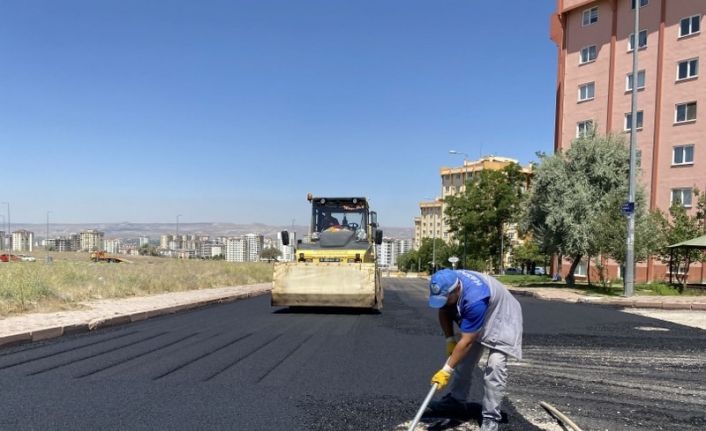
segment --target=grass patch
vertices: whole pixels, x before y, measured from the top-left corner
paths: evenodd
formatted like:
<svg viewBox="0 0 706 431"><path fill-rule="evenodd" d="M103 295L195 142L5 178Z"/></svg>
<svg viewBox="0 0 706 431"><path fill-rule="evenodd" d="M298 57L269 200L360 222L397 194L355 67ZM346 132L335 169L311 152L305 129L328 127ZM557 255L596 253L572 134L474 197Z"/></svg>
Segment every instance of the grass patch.
<svg viewBox="0 0 706 431"><path fill-rule="evenodd" d="M499 275L494 277L504 284L514 286L537 287L560 287L566 283L560 282L552 282L550 277L541 275L527 275L519 274L517 275Z"/></svg>
<svg viewBox="0 0 706 431"><path fill-rule="evenodd" d="M131 258L132 264L91 263L86 253L56 253L52 264L43 263L38 255L37 262L0 263L0 316L29 312L55 311L80 307L79 303L93 299L120 298L170 292L259 283L272 281L272 265L265 263L236 263L221 261L180 260L165 258Z"/></svg>

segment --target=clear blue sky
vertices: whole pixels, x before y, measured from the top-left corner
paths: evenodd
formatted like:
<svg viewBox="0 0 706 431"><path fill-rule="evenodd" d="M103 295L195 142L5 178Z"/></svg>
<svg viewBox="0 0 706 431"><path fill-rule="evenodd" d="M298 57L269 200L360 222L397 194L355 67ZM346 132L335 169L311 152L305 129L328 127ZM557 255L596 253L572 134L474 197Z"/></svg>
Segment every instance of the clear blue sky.
<svg viewBox="0 0 706 431"><path fill-rule="evenodd" d="M411 226L420 200L440 194L439 167L462 164L462 157L448 155L449 148L465 152L475 159L481 152L517 158L524 164L534 159L535 151L552 151L557 50L549 38L549 16L555 5L555 0L516 0L499 3L468 0L203 0L199 1L91 0L0 0L0 184L0 201L10 201L13 222L44 222L47 209L55 222L173 222L178 213L183 223L208 221L280 224L303 223L309 214L305 194L370 196L383 226Z"/></svg>

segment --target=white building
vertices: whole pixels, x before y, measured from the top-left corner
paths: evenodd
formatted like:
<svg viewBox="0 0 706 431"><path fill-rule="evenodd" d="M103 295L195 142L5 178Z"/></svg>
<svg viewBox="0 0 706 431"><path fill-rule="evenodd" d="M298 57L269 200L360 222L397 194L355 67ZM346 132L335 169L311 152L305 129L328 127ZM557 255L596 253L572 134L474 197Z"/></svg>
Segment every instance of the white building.
<svg viewBox="0 0 706 431"><path fill-rule="evenodd" d="M105 251L109 253L113 253L115 254L120 253L121 249L122 241L119 239L110 239L104 241Z"/></svg>
<svg viewBox="0 0 706 431"><path fill-rule="evenodd" d="M169 234L165 234L160 236L160 248L165 249L170 249L170 244L173 240L173 236Z"/></svg>
<svg viewBox="0 0 706 431"><path fill-rule="evenodd" d="M391 238L385 237L380 245L377 246L378 258L378 264L379 266L388 268L396 266L397 262L397 240Z"/></svg>
<svg viewBox="0 0 706 431"><path fill-rule="evenodd" d="M248 255L247 261L253 262L258 261L262 252L264 245L264 237L263 235L251 233L244 236L247 243L247 249Z"/></svg>
<svg viewBox="0 0 706 431"><path fill-rule="evenodd" d="M413 249L413 240L409 239L399 239L398 242L397 256L399 257L401 255Z"/></svg>
<svg viewBox="0 0 706 431"><path fill-rule="evenodd" d="M248 243L245 238L241 237L235 237L226 239L226 261L231 262L246 262L249 255L248 250Z"/></svg>
<svg viewBox="0 0 706 431"><path fill-rule="evenodd" d="M34 233L23 229L12 233L12 250L22 252L33 252Z"/></svg>
<svg viewBox="0 0 706 431"><path fill-rule="evenodd" d="M87 251L89 252L103 250L104 245L103 243L104 233L96 230L90 229L91 230L84 231L80 233L80 249L83 251Z"/></svg>
<svg viewBox="0 0 706 431"><path fill-rule="evenodd" d="M281 232L278 232L277 237L277 246L281 253L280 261L287 262L294 261L295 259L294 244L296 244L296 232L289 232L289 245L283 245L282 242Z"/></svg>
<svg viewBox="0 0 706 431"><path fill-rule="evenodd" d="M148 245L149 243L149 237L145 236L140 236L139 239L139 246L141 247L144 245Z"/></svg>

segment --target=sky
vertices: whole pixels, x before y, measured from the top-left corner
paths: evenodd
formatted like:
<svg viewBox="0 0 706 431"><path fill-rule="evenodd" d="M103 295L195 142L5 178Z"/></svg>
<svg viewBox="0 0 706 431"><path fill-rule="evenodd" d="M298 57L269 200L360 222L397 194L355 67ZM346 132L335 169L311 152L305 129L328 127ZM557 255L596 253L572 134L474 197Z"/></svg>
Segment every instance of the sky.
<svg viewBox="0 0 706 431"><path fill-rule="evenodd" d="M557 51L549 36L549 19L555 0L507 0L501 8L494 2L471 0L156 0L0 0L0 185L0 201L10 203L12 222L43 223L49 210L53 223L172 222L179 214L181 223L200 222L264 223L276 225L305 224L310 210L305 196L368 196L382 226L412 227L420 202L441 194L439 167L462 165L464 156L448 154L450 149L465 153L472 159L491 154L514 158L525 164L536 159L536 151L552 152Z"/></svg>

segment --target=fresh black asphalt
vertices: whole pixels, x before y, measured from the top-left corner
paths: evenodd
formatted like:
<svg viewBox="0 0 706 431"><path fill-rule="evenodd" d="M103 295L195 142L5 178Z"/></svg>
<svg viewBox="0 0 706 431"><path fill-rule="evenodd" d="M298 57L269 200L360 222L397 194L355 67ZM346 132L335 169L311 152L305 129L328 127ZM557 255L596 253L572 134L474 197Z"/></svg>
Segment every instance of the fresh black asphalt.
<svg viewBox="0 0 706 431"><path fill-rule="evenodd" d="M409 279L385 279L385 308L382 313L329 309L272 309L264 296L88 333L0 350L0 379L1 385L0 430L393 430L411 418L429 387L429 378L444 362L444 345L433 310L426 308L424 281ZM706 428L706 332L596 306L554 303L521 297L525 321L525 360L511 362L509 390L505 406L508 422L502 425L503 430L538 430L535 418L547 416L536 404L543 400L553 404L586 429L651 429L678 430Z"/></svg>

